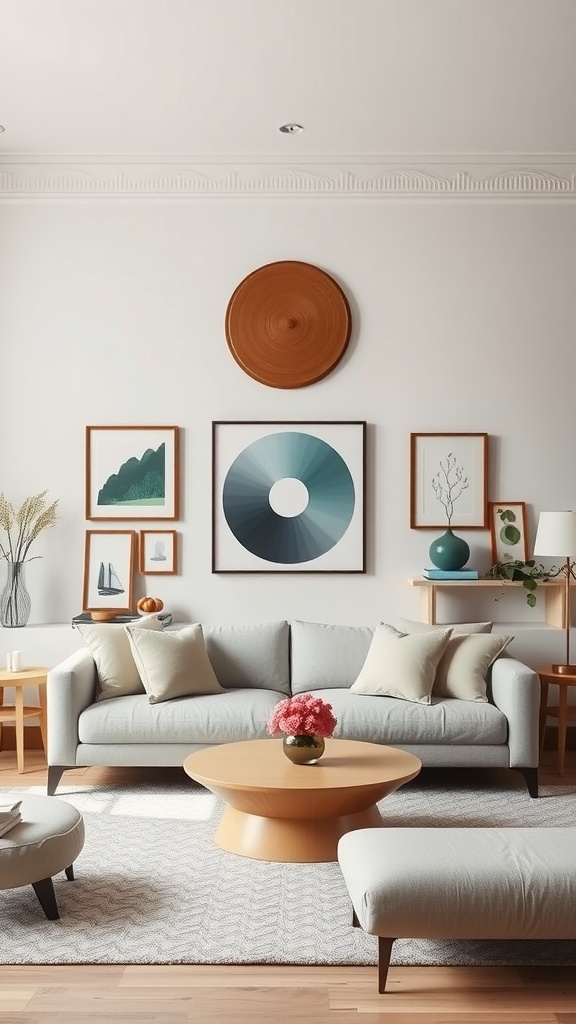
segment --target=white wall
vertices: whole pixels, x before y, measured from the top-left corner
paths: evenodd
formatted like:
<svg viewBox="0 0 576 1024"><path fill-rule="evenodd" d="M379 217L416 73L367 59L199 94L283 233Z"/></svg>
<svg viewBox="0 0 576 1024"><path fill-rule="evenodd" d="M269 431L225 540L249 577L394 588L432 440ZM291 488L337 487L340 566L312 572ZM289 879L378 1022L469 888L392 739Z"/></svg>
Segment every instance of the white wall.
<svg viewBox="0 0 576 1024"><path fill-rule="evenodd" d="M295 617L320 621L371 623L419 614L418 594L404 581L428 563L427 548L439 531L409 530L409 435L411 431L487 431L490 435L490 500L526 500L529 540L533 541L539 509L576 507L573 436L576 423L573 269L576 264L576 206L558 201L316 200L292 199L17 201L0 207L0 323L2 332L1 451L0 489L15 503L44 488L60 500L58 525L38 539L26 574L32 599L31 623L66 622L81 609L85 529L116 526L84 521L84 429L87 424L178 424L182 429L180 575L137 580L138 593L158 593L178 620L253 621ZM368 566L366 575L211 574L211 421L361 419L368 422L367 531ZM228 351L224 331L225 307L236 285L256 267L280 259L302 260L322 267L338 280L352 303L353 335L346 356L328 378L308 388L285 391L262 386L242 372ZM473 611L492 618L540 620L544 601L533 613L516 594L496 604L492 595ZM562 657L561 633L526 633L513 653L528 652L534 663ZM490 564L490 533L470 530L471 563L484 571ZM465 603L449 612L466 619L473 608Z"/></svg>

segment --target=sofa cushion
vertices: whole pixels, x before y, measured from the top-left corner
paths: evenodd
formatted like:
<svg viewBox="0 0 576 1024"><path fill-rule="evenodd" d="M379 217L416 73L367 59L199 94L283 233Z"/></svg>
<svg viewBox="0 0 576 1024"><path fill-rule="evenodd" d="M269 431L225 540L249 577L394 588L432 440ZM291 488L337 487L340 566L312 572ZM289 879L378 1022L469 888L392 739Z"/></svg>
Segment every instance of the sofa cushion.
<svg viewBox="0 0 576 1024"><path fill-rule="evenodd" d="M487 673L494 660L499 656L513 639L513 636L494 634L487 635L475 634L462 634L451 637L437 669L433 692L436 697L450 697L462 700L487 702Z"/></svg>
<svg viewBox="0 0 576 1024"><path fill-rule="evenodd" d="M364 663L374 635L374 627L326 624L296 620L291 623L292 694L326 688L340 687L348 689L356 679Z"/></svg>
<svg viewBox="0 0 576 1024"><path fill-rule="evenodd" d="M429 631L419 634L405 634L386 624L382 624L377 627L363 667L351 688L352 693L394 697L399 699L427 704L431 704L431 695L437 668L451 634L451 629Z"/></svg>
<svg viewBox="0 0 576 1024"><path fill-rule="evenodd" d="M75 627L82 637L95 662L98 680L98 689L97 700L103 700L124 695L144 692L144 688L132 653L128 637L123 624L117 623L77 623ZM156 613L138 619L138 627L143 630L162 631L163 627Z"/></svg>
<svg viewBox="0 0 576 1024"><path fill-rule="evenodd" d="M284 620L258 624L222 625L204 625L204 634L208 656L220 684L225 688L259 688L270 689L286 695L290 695L289 628L288 622Z"/></svg>
<svg viewBox="0 0 576 1024"><path fill-rule="evenodd" d="M242 690L228 690L223 693L179 698L151 705L146 694L123 697L113 701L92 704L81 713L78 725L80 743L99 745L183 744L214 744L268 737L267 724L275 704L283 697L277 691L253 688Z"/></svg>
<svg viewBox="0 0 576 1024"><path fill-rule="evenodd" d="M315 694L330 702L337 721L333 736L389 745L412 746L419 745L469 747L473 750L479 747L506 744L508 736L508 721L503 712L492 704L488 704L436 697L433 693L430 705L382 696L358 695L349 690L337 688L330 690L318 690Z"/></svg>
<svg viewBox="0 0 576 1024"><path fill-rule="evenodd" d="M172 630L159 633L140 628L134 624L127 624L126 628L133 656L150 703L158 703L179 697L219 693L223 692L207 655L201 623L197 623L177 630Z"/></svg>

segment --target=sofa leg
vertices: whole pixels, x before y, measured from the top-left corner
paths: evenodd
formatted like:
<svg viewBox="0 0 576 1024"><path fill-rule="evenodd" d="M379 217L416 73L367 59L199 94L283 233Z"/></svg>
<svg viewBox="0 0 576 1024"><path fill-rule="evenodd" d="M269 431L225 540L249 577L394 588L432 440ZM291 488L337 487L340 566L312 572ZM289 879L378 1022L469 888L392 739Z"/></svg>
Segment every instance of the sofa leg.
<svg viewBox="0 0 576 1024"><path fill-rule="evenodd" d="M40 881L31 884L41 905L47 919L54 920L59 918L59 914L52 878L49 877Z"/></svg>
<svg viewBox="0 0 576 1024"><path fill-rule="evenodd" d="M390 938L378 937L378 990L379 994L385 993L388 971L390 963L392 948L395 938Z"/></svg>
<svg viewBox="0 0 576 1024"><path fill-rule="evenodd" d="M516 768L516 770L522 774L526 782L529 794L532 798L538 798L538 769L532 767Z"/></svg>
<svg viewBox="0 0 576 1024"><path fill-rule="evenodd" d="M59 782L64 772L68 766L62 766L52 765L48 767L47 788L47 796L54 795Z"/></svg>
<svg viewBox="0 0 576 1024"><path fill-rule="evenodd" d="M65 873L68 880L73 881L74 879L74 869L73 864L65 868Z"/></svg>

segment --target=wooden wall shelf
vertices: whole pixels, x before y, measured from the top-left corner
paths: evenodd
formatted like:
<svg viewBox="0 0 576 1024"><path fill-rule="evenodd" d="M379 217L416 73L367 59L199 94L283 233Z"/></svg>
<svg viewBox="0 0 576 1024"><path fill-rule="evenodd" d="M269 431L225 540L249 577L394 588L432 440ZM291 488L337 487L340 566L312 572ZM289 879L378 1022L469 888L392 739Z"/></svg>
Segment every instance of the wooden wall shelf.
<svg viewBox="0 0 576 1024"><path fill-rule="evenodd" d="M409 578L408 583L414 587L421 588L421 615L422 621L428 624L437 624L437 595L439 590L461 588L475 589L496 588L503 590L510 588L521 588L523 583L517 582L487 579L471 580L430 580L423 578ZM545 605L545 620L548 625L559 628L565 628L566 618L565 579L538 582L537 587L538 593L543 590Z"/></svg>

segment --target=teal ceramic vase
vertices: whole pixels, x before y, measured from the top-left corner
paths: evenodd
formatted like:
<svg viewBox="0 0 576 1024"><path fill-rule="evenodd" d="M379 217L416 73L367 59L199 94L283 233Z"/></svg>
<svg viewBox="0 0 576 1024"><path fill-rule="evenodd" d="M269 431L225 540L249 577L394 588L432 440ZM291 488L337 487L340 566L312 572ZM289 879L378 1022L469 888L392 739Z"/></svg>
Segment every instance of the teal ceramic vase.
<svg viewBox="0 0 576 1024"><path fill-rule="evenodd" d="M429 550L429 556L433 565L439 569L446 571L457 571L464 567L470 555L470 548L466 541L453 533L452 529L448 528L446 532L431 544Z"/></svg>

